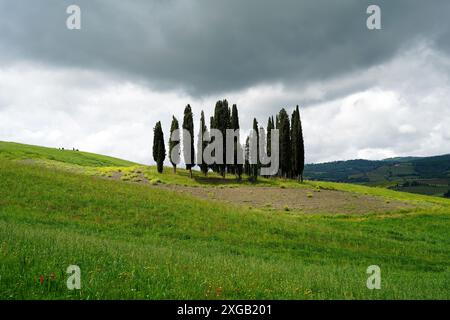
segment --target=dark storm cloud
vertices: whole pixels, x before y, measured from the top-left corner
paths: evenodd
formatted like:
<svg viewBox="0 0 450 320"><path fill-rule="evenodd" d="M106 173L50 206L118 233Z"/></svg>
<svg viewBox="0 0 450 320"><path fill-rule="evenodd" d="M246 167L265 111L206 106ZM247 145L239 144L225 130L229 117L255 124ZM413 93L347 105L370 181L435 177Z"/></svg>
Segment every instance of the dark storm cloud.
<svg viewBox="0 0 450 320"><path fill-rule="evenodd" d="M303 84L363 70L388 60L401 50L417 40L426 40L446 52L450 49L447 35L450 29L450 2L446 0L429 2L416 0L378 1L345 0L271 1L249 0L241 1L99 1L88 0L71 1L45 0L33 1L15 0L0 0L0 66L18 60L25 60L66 67L94 69L146 82L160 89L183 89L194 95L200 96L242 89L264 83ZM82 8L82 31L70 31L65 28L66 7L74 2ZM382 31L369 31L366 27L366 9L369 4L379 4L382 10Z"/></svg>

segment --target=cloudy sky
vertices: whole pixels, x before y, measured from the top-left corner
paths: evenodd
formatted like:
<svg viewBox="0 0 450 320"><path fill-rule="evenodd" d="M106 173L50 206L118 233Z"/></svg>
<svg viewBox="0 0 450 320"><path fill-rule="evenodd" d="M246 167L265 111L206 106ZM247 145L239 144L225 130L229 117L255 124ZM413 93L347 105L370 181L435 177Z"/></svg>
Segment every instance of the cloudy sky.
<svg viewBox="0 0 450 320"><path fill-rule="evenodd" d="M160 119L167 138L172 114L181 119L184 107L188 102L193 107L197 132L200 111L204 109L208 119L216 100L225 98L238 105L242 129L250 129L254 115L265 127L268 117L284 106L290 113L296 104L300 105L305 137L307 163L356 158L380 159L393 156L445 154L450 152L450 1L399 0L395 1L329 0L264 1L258 0L161 0L157 1L141 0L124 1L116 0L0 0L0 140L57 147L76 148L151 164L152 127ZM382 30L368 30L366 9L372 3L381 7ZM81 30L68 30L66 7L76 3L81 9Z"/></svg>

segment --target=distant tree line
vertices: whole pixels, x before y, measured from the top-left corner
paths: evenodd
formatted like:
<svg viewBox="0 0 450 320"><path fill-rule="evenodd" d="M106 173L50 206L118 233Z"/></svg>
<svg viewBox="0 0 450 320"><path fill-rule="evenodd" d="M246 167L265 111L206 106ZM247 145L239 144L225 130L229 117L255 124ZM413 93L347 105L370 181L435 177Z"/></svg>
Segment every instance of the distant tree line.
<svg viewBox="0 0 450 320"><path fill-rule="evenodd" d="M176 174L177 162L172 155L180 155L180 140L182 140L184 160L192 178L192 169L198 164L201 172L206 176L210 170L219 174L223 177L227 174L234 174L240 181L243 174L247 175L251 181L256 181L261 172L262 165L258 157L251 162L252 156L250 150L250 141L256 141L257 156L262 147L269 157L272 152L271 148L272 144L271 135L272 130L277 129L279 133L279 168L277 176L287 178L303 180L303 175L305 160L304 142L299 107L297 106L290 117L283 107L275 117L269 116L266 129L260 126L255 117L253 121L253 132L246 138L244 147L240 142L240 137L237 133L233 139L234 161L227 161L225 152L218 157L223 157L221 163L206 164L203 160L204 150L215 141L213 135L209 136L210 130L214 129L220 131L224 137L229 129L236 130L240 129L239 116L237 105L233 104L230 108L227 100L218 100L215 106L214 113L210 118L208 131L204 112L201 111L197 148L194 148L194 125L192 109L189 104L185 107L182 125L182 137L178 134L180 127L177 117L173 116L170 129L169 144L169 159ZM158 172L163 172L163 164L166 157L166 152L163 131L159 120L154 128L153 158L157 165ZM239 164L238 157L240 151L244 156L243 164ZM227 150L227 139L223 139L223 150Z"/></svg>

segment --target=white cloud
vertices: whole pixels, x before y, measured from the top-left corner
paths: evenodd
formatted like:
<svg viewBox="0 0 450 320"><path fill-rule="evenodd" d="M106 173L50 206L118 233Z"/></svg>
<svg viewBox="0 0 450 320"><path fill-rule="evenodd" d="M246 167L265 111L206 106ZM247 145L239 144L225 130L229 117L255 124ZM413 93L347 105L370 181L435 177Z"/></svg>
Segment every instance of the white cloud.
<svg viewBox="0 0 450 320"><path fill-rule="evenodd" d="M417 129L413 126L408 124L404 124L399 127L399 133L402 134L412 134L417 132Z"/></svg>
<svg viewBox="0 0 450 320"><path fill-rule="evenodd" d="M69 69L51 69L34 65L18 65L0 70L0 85L3 89L0 93L0 139L54 147L77 148L146 163L151 162L151 149L152 127L157 119L167 120L172 112L180 113L184 103L189 100L180 93L171 92L161 93L153 92L133 83L121 83L105 78L103 74Z"/></svg>
<svg viewBox="0 0 450 320"><path fill-rule="evenodd" d="M182 120L184 106L188 103L193 107L196 133L201 108L205 110L208 125L216 100L227 98L230 104L237 103L240 113L241 127L244 132L250 128L253 117L257 117L261 125L266 126L267 117L285 106L290 114L297 103L301 106L306 146L307 162L314 162L358 158L380 159L393 156L442 154L450 152L450 87L448 59L424 46L419 46L398 56L390 62L344 78L336 78L307 84L303 87L293 84L289 87L276 83L260 85L240 91L224 93L220 96L195 98L181 91L155 91L139 83L125 81L103 73L77 69L57 68L34 64L16 64L0 69L0 140L14 141L56 147L76 148L151 164L152 129L157 120L161 120L167 141L172 114Z"/></svg>

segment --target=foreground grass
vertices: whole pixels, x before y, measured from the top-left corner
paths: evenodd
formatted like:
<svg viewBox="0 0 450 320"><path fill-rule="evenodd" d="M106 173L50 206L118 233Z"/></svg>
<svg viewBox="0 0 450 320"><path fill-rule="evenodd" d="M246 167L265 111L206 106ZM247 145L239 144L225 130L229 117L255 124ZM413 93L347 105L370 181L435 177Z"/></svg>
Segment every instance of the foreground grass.
<svg viewBox="0 0 450 320"><path fill-rule="evenodd" d="M393 214L369 215L318 215L312 216L244 209L200 200L138 184L101 179L96 176L70 172L56 168L8 160L0 160L0 298L5 299L226 299L242 298L248 299L450 299L450 269L449 208L447 200L409 195L382 189L339 184L309 183L301 187L316 188L338 188L361 193L372 192L381 197L395 197L421 204L425 209ZM67 291L65 269L72 264L80 266L82 274L82 290ZM373 291L366 289L366 268L374 263L382 269L382 289ZM103 164L111 166L127 164ZM45 161L56 161L43 157Z"/></svg>

